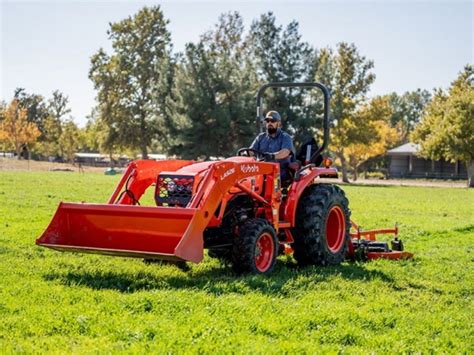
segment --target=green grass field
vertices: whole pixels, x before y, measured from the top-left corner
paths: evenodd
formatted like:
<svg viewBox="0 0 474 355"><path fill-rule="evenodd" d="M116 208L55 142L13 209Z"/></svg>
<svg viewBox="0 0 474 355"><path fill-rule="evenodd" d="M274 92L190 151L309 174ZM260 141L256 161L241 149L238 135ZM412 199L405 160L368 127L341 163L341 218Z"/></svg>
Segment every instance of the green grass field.
<svg viewBox="0 0 474 355"><path fill-rule="evenodd" d="M291 258L281 257L272 276L237 276L213 259L206 259L186 272L169 265L146 265L140 260L90 255L60 253L35 246L34 241L47 226L60 201L105 202L119 178L93 174L61 173L26 173L0 172L0 352L7 352L168 352L308 352L348 352L352 353L421 352L474 353L474 190L440 188L343 186L350 200L353 219L366 228L392 226L397 220L407 249L415 253L414 260L397 262L345 263L338 267L297 269Z"/></svg>

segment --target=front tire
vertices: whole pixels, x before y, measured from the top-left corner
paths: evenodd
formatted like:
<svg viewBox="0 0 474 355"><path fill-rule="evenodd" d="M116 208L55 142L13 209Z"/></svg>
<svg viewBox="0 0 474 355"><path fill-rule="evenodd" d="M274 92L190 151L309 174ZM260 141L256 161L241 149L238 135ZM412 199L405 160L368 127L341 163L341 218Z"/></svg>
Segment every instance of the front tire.
<svg viewBox="0 0 474 355"><path fill-rule="evenodd" d="M275 266L278 249L278 243L275 230L265 219L250 219L243 224L239 229L239 235L235 237L232 252L232 265L234 270L239 273L269 274Z"/></svg>
<svg viewBox="0 0 474 355"><path fill-rule="evenodd" d="M348 201L342 189L335 185L321 184L309 186L303 193L298 203L296 219L296 226L293 231L295 241L292 245L294 252L294 257L300 266L313 265L335 265L339 264L344 260L350 240L350 211L348 205Z"/></svg>

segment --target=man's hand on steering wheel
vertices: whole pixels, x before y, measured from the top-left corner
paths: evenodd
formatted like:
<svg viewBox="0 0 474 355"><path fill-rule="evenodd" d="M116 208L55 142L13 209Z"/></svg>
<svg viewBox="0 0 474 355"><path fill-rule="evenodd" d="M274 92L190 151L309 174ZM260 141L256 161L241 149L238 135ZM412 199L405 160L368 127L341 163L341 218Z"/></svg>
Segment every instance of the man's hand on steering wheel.
<svg viewBox="0 0 474 355"><path fill-rule="evenodd" d="M274 153L266 152L262 154L265 162L272 162L276 160L275 158L275 154Z"/></svg>
<svg viewBox="0 0 474 355"><path fill-rule="evenodd" d="M263 155L264 153L252 148L240 148L237 153L238 156L254 156L258 159L264 158L263 157Z"/></svg>
<svg viewBox="0 0 474 355"><path fill-rule="evenodd" d="M250 156L249 152L253 154L257 160L262 160L266 162L271 162L275 161L275 155L274 153L266 152L262 152L255 149L249 148L242 148L238 150L237 154L238 156L242 156L244 152L248 156Z"/></svg>
<svg viewBox="0 0 474 355"><path fill-rule="evenodd" d="M246 156L250 156L250 152L257 160L262 160L268 162L272 162L276 161L275 153L266 152L262 152L258 150L251 148L240 148L237 152L237 156L241 156L245 154Z"/></svg>

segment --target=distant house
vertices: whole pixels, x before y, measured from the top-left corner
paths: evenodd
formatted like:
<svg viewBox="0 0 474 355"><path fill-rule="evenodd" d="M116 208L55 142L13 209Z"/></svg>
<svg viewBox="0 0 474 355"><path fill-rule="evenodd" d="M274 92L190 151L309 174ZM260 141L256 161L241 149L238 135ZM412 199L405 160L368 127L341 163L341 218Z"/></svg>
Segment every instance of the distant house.
<svg viewBox="0 0 474 355"><path fill-rule="evenodd" d="M75 162L84 165L99 167L106 167L111 165L110 159L108 155L101 154L97 153L75 153ZM128 164L129 158L125 156L121 156L117 159L118 160L114 159L114 166L124 166Z"/></svg>
<svg viewBox="0 0 474 355"><path fill-rule="evenodd" d="M13 158L15 157L15 153L11 152L0 151L0 157Z"/></svg>
<svg viewBox="0 0 474 355"><path fill-rule="evenodd" d="M166 160L167 158L166 154L158 154L150 153L149 155L148 153L148 158L154 160Z"/></svg>
<svg viewBox="0 0 474 355"><path fill-rule="evenodd" d="M467 171L465 165L461 162L452 163L448 161L442 160L437 161L421 158L418 154L420 150L419 145L412 143L407 143L388 151L387 154L390 158L389 173L389 178L433 178L456 179L467 179Z"/></svg>
<svg viewBox="0 0 474 355"><path fill-rule="evenodd" d="M148 155L147 153L147 159L151 160L155 160L157 161L161 160L165 160L168 158L166 154L153 153L149 153ZM136 159L143 159L142 156L142 154L137 154L136 157Z"/></svg>
<svg viewBox="0 0 474 355"><path fill-rule="evenodd" d="M96 166L109 166L110 164L110 160L108 156L103 154L95 153L75 153L75 162L83 165Z"/></svg>

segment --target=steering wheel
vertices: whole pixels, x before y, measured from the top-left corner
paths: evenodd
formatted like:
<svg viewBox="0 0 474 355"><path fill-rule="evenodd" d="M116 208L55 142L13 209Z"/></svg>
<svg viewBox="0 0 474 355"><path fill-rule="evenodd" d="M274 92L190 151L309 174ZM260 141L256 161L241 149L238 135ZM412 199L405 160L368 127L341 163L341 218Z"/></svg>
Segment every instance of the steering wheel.
<svg viewBox="0 0 474 355"><path fill-rule="evenodd" d="M265 153L255 149L251 148L241 148L237 151L237 155L239 156L250 156L250 153L254 153L252 154L255 156L256 160L263 161L276 161L274 160L268 160L270 159L266 158Z"/></svg>
<svg viewBox="0 0 474 355"><path fill-rule="evenodd" d="M252 153L257 157L263 157L263 152L258 151L258 150L250 148L240 148L237 152L237 156L251 156L250 153Z"/></svg>

